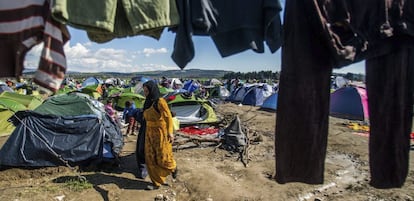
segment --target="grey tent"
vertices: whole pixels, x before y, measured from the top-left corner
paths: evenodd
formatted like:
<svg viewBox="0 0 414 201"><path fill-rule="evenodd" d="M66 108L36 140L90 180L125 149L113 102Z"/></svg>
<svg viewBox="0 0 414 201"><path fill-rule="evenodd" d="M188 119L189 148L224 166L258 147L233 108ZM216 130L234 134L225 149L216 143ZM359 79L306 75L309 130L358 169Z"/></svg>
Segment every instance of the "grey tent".
<svg viewBox="0 0 414 201"><path fill-rule="evenodd" d="M18 112L11 118L16 128L0 150L0 165L5 166L30 166L34 167L47 166L58 166L63 165L67 162L72 165L79 165L88 164L92 162L97 163L103 161L116 161L123 146L123 138L119 128L105 112L98 107L94 107L91 99L86 96L75 94L66 94L53 97L47 100L34 111L24 111ZM90 105L91 109L88 110L84 109L84 114L62 115L51 114L46 108L56 107L56 111L64 111L57 108L70 107L71 103L81 107L81 105Z"/></svg>

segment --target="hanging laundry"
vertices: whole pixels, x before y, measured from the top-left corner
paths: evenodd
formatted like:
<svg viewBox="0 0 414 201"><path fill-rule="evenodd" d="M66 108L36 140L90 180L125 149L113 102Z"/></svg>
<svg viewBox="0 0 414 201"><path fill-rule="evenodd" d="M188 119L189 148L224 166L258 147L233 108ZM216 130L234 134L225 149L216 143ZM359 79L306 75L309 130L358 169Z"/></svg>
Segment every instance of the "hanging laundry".
<svg viewBox="0 0 414 201"><path fill-rule="evenodd" d="M207 36L211 36L221 56L224 57L230 56L250 49L258 53L263 53L265 49L263 44L266 43L272 53L276 52L281 46L281 34L282 28L280 15L281 7L279 0L259 0L255 1L247 0L177 0L178 8L180 15L180 25L170 31L176 32L176 36L174 44L174 50L171 57L178 66L182 69L194 58L194 45L192 39L192 35Z"/></svg>
<svg viewBox="0 0 414 201"><path fill-rule="evenodd" d="M324 39L324 43L329 48L330 56L334 68L339 68L365 59L383 55L401 48L393 45L395 36L407 35L414 36L414 19L411 19L414 11L409 4L413 4L409 1L403 0L395 0L369 1L373 4L365 3L362 6L360 1L350 1L342 0L322 2L315 0L308 7L307 13L312 17L315 30L320 33L320 37Z"/></svg>
<svg viewBox="0 0 414 201"><path fill-rule="evenodd" d="M366 58L366 79L370 120L369 150L370 172L370 185L376 188L398 188L403 186L409 172L409 132L411 131L413 114L413 101L414 43L414 1L394 0L364 0L336 0L332 1L316 0L290 0L285 2L284 37L282 51L282 72L280 78L278 102L277 128L275 132L276 174L275 178L278 183L299 182L311 184L320 184L324 182L324 169L328 138L330 79L332 68L341 67L347 63L352 63Z"/></svg>
<svg viewBox="0 0 414 201"><path fill-rule="evenodd" d="M0 0L0 61L1 68L0 77L21 77L24 67L24 59L27 52L36 45L42 42L44 46L42 52L38 68L34 76L34 82L40 86L52 91L58 90L64 77L67 66L63 46L70 38L69 33L65 26L52 19L50 9L50 1L46 0L36 0L16 1Z"/></svg>
<svg viewBox="0 0 414 201"><path fill-rule="evenodd" d="M179 25L179 16L175 0L159 0L145 1L123 0L61 0L53 2L52 11L52 15L61 22L79 29L85 30L90 40L99 43L104 43L110 41L115 38L122 38L131 36L142 35L148 36L158 40L162 33L164 28Z"/></svg>

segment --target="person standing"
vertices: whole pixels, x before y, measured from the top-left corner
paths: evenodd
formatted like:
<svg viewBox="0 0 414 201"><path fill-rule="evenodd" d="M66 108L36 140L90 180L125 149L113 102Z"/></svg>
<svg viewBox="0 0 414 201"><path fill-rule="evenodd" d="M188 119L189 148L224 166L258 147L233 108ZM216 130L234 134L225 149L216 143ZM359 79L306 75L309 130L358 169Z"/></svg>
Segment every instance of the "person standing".
<svg viewBox="0 0 414 201"><path fill-rule="evenodd" d="M143 112L142 109L138 109L135 116L136 121L140 124L138 134L136 145L136 153L135 151L137 165L138 169L137 174L136 176L141 179L145 179L148 175L148 173L145 162L145 137L146 123L143 116Z"/></svg>
<svg viewBox="0 0 414 201"><path fill-rule="evenodd" d="M177 176L177 167L176 162L173 156L172 145L174 139L173 130L173 124L171 112L165 100L161 98L158 86L154 81L150 80L143 84L143 88L146 99L144 103L143 111L144 118L146 122L145 147L145 161L148 173L152 182L152 185L147 186L146 190L151 190L158 189L161 185L166 184L166 177L171 174L175 179Z"/></svg>
<svg viewBox="0 0 414 201"><path fill-rule="evenodd" d="M109 98L104 106L104 108L107 113L114 121L115 122L117 122L116 116L116 112L114 108L113 107L113 101L110 99Z"/></svg>
<svg viewBox="0 0 414 201"><path fill-rule="evenodd" d="M137 129L137 123L134 116L136 111L136 108L134 103L132 102L134 101L126 101L125 103L125 107L123 113L123 118L125 122L128 122L128 126L127 128L126 135L135 135L135 133L134 133Z"/></svg>

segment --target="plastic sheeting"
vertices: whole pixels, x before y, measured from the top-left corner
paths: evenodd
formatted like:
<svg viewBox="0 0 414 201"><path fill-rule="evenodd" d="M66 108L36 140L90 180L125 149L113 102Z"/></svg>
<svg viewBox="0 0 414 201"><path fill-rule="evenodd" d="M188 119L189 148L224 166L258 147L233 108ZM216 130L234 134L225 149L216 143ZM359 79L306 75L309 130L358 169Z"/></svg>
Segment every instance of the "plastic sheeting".
<svg viewBox="0 0 414 201"><path fill-rule="evenodd" d="M71 117L62 117L50 115L44 115L33 112L18 112L12 121L17 124L14 131L0 150L0 165L9 166L30 166L34 167L47 166L57 166L64 165L63 160L68 162L72 165L78 165L95 160L99 160L103 159L103 143L114 141L116 145L116 135L109 135L105 131L107 126L95 115L87 115ZM122 140L122 134L119 139Z"/></svg>

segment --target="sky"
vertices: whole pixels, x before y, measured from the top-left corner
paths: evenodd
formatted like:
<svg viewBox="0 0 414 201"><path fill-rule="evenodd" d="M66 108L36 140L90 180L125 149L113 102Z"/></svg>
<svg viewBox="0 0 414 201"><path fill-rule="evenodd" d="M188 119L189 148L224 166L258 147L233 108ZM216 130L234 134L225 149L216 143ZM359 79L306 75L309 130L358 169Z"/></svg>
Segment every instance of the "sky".
<svg viewBox="0 0 414 201"><path fill-rule="evenodd" d="M162 34L159 40L142 35L124 38L117 38L105 43L97 43L89 40L85 31L68 26L71 38L65 45L64 49L67 60L67 71L86 72L124 72L122 73L168 70L178 70L180 69L171 58L175 37L175 33L165 30ZM251 50L247 50L243 52L226 57L221 57L211 38L206 36L193 36L193 40L195 48L195 55L193 59L184 69L227 70L237 72L270 71L280 71L281 61L281 48L276 52L272 54L266 45L265 48L265 53L257 53ZM34 46L26 55L25 62L25 67L29 69L36 69L39 61L42 45ZM363 61L334 71L338 73L348 73L365 74L364 65Z"/></svg>

